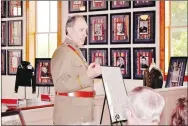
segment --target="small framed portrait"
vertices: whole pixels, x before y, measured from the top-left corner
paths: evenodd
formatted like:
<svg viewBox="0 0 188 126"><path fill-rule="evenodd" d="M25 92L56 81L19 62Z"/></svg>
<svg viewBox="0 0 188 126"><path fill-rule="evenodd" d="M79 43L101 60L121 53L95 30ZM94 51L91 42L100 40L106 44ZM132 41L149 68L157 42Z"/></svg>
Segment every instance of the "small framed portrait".
<svg viewBox="0 0 188 126"><path fill-rule="evenodd" d="M90 15L89 18L89 45L96 44L108 44L108 15L106 14L102 15Z"/></svg>
<svg viewBox="0 0 188 126"><path fill-rule="evenodd" d="M108 66L108 49L106 48L89 48L89 64L94 62L101 65L102 66ZM100 78L103 76L99 76L96 78Z"/></svg>
<svg viewBox="0 0 188 126"><path fill-rule="evenodd" d="M120 67L122 74L123 78L126 79L131 79L131 48L111 48L110 51L110 66L116 66Z"/></svg>
<svg viewBox="0 0 188 126"><path fill-rule="evenodd" d="M111 44L130 44L131 38L130 40L131 36L131 13L117 13L115 14L111 14L110 17L111 18L110 21L111 28L110 41Z"/></svg>
<svg viewBox="0 0 188 126"><path fill-rule="evenodd" d="M85 0L72 0L74 1L69 1L69 13L74 13L87 12L87 1Z"/></svg>
<svg viewBox="0 0 188 126"><path fill-rule="evenodd" d="M6 75L6 50L2 49L1 50L1 75Z"/></svg>
<svg viewBox="0 0 188 126"><path fill-rule="evenodd" d="M52 78L51 74L50 65L51 58L35 58L35 78L36 86L53 86Z"/></svg>
<svg viewBox="0 0 188 126"><path fill-rule="evenodd" d="M7 36L7 22L6 21L2 21L1 24L1 46L6 46L7 44L7 38L6 40Z"/></svg>
<svg viewBox="0 0 188 126"><path fill-rule="evenodd" d="M112 0L114 1L110 1L110 8L111 10L120 9L124 9L131 8L131 1L123 0Z"/></svg>
<svg viewBox="0 0 188 126"><path fill-rule="evenodd" d="M155 1L149 0L136 0L134 1L133 2L133 8L138 8L147 7L151 7L155 6Z"/></svg>
<svg viewBox="0 0 188 126"><path fill-rule="evenodd" d="M21 20L11 20L13 21L8 21L8 46L22 46L23 44L23 28L22 30L23 26L23 21Z"/></svg>
<svg viewBox="0 0 188 126"><path fill-rule="evenodd" d="M22 17L23 15L23 1L19 0L14 0L16 1L8 1L8 17Z"/></svg>
<svg viewBox="0 0 188 126"><path fill-rule="evenodd" d="M165 87L172 87L183 86L183 84L185 73L186 68L187 64L188 57L171 57L170 60L168 71L168 73Z"/></svg>
<svg viewBox="0 0 188 126"><path fill-rule="evenodd" d="M146 68L150 68L149 67L152 61L152 57L153 58L155 63L156 61L156 54L155 50L156 51L155 47L147 47L145 48L133 48L133 79L143 79L143 73Z"/></svg>
<svg viewBox="0 0 188 126"><path fill-rule="evenodd" d="M7 50L7 57L8 63L7 61L8 65L8 75L16 75L18 66L21 64L22 58L22 49L11 49Z"/></svg>
<svg viewBox="0 0 188 126"><path fill-rule="evenodd" d="M7 5L6 4L6 0L1 0L1 18L3 18L7 17L7 12L6 14L7 10L6 12Z"/></svg>
<svg viewBox="0 0 188 126"><path fill-rule="evenodd" d="M102 66L108 66L108 49L106 48L89 48L89 63L95 62L96 63L100 64Z"/></svg>
<svg viewBox="0 0 188 126"><path fill-rule="evenodd" d="M133 12L133 44L142 44L155 43L155 11L144 11L140 12Z"/></svg>
<svg viewBox="0 0 188 126"><path fill-rule="evenodd" d="M101 11L108 10L108 1L102 0L92 0L90 1L89 2L89 11Z"/></svg>
<svg viewBox="0 0 188 126"><path fill-rule="evenodd" d="M87 48L80 48L81 51L83 56L84 56L84 57L87 62Z"/></svg>
<svg viewBox="0 0 188 126"><path fill-rule="evenodd" d="M7 110L6 112L2 112L1 115L2 119L1 117L1 124L4 125L26 125L24 118L20 110Z"/></svg>

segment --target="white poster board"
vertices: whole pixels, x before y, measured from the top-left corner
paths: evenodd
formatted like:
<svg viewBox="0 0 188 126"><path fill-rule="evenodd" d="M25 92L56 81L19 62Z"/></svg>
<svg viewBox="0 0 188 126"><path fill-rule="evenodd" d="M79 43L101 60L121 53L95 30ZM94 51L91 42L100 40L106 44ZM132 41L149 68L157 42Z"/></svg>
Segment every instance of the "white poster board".
<svg viewBox="0 0 188 126"><path fill-rule="evenodd" d="M114 123L127 120L126 113L127 97L127 93L125 88L123 79L120 68L118 67L110 67L106 66L108 67L101 67L102 72L102 76L104 88L109 108L110 115L111 117L112 123Z"/></svg>

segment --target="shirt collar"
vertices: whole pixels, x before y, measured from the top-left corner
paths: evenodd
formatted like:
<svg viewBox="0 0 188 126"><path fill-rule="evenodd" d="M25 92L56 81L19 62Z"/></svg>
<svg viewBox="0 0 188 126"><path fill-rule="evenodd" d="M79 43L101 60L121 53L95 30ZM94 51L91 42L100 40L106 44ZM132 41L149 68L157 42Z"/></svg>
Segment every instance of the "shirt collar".
<svg viewBox="0 0 188 126"><path fill-rule="evenodd" d="M77 44L68 36L67 35L64 43L68 44L74 47L79 48Z"/></svg>

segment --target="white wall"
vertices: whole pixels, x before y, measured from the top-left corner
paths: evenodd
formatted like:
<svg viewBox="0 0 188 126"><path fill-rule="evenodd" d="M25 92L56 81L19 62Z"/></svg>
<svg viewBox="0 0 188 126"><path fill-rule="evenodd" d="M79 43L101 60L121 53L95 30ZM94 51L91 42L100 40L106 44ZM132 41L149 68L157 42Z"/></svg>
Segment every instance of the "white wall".
<svg viewBox="0 0 188 126"><path fill-rule="evenodd" d="M108 48L113 47L131 47L131 51L133 50L133 47L156 47L156 66L159 67L159 48L160 50L159 41L159 26L160 28L159 21L159 1L156 1L156 7L138 8L132 8L132 5L130 9L110 10L111 9L105 10L107 11L98 11L92 12L78 13L76 14L83 15L87 15L104 14L108 14L108 28L110 28L110 13L116 13L131 12L131 44L127 44L111 45L110 44L106 45L86 45L83 47L88 48L99 48L104 47ZM155 32L156 40L155 44L132 44L133 30L133 12L136 11L146 11L149 10L156 10L156 28ZM68 11L68 1L63 1L63 8L62 12L63 14L62 18L63 22L63 37L62 35L63 40L64 40L66 36L65 33L65 24L67 20L69 15L76 15L73 13L69 14ZM132 90L135 87L143 85L143 81L141 80L125 79L124 81L126 85L128 91ZM101 94L103 91L102 84L101 80L96 80L97 82L97 84L95 84L95 88L97 92L97 93ZM133 77L133 58L131 58L131 69L132 79ZM108 40L110 40L110 35L108 35ZM110 57L108 57L108 62L110 62ZM110 34L110 30L108 30L108 34ZM133 56L133 53L131 52L131 56ZM109 7L110 9L110 1L109 3ZM88 15L87 18L88 20ZM130 3L132 4L132 2Z"/></svg>

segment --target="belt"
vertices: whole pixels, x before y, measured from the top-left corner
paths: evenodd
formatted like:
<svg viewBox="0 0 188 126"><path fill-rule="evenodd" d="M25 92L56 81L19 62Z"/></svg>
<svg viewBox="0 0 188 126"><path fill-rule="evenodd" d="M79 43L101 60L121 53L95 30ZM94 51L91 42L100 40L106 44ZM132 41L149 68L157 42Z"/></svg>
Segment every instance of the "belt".
<svg viewBox="0 0 188 126"><path fill-rule="evenodd" d="M55 92L56 95L61 96L66 96L79 97L94 97L95 95L95 91L77 91L75 92L67 93L63 93Z"/></svg>

